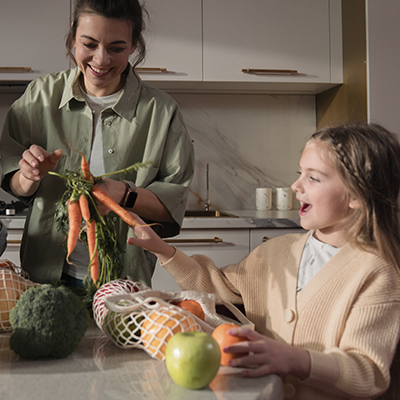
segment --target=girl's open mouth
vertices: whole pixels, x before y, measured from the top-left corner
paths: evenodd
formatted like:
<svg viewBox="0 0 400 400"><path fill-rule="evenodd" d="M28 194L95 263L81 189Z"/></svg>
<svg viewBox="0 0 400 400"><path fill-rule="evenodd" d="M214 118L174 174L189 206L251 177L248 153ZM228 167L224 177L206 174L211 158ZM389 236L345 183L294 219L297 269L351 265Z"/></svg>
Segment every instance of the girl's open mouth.
<svg viewBox="0 0 400 400"><path fill-rule="evenodd" d="M303 216L307 214L312 207L310 204L306 203L301 203L301 207L299 212L300 216Z"/></svg>

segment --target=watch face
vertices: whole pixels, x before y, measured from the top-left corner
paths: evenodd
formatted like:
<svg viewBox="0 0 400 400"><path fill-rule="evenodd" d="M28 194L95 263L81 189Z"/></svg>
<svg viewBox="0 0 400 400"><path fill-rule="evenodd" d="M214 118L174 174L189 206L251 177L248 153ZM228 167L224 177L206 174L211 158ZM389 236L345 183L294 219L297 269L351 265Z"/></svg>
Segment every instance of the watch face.
<svg viewBox="0 0 400 400"><path fill-rule="evenodd" d="M130 190L127 197L126 202L124 207L127 208L132 208L134 205L136 201L138 194L136 191L132 191Z"/></svg>

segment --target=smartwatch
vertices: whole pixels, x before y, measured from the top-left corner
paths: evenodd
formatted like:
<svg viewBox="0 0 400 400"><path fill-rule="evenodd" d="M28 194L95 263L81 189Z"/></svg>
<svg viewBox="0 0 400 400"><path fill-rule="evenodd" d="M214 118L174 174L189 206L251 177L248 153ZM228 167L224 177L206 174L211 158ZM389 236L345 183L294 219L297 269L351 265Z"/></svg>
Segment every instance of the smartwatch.
<svg viewBox="0 0 400 400"><path fill-rule="evenodd" d="M121 202L121 206L129 209L133 208L138 196L138 194L136 190L136 185L132 182L124 180L122 182L126 185L126 189L125 194L122 201Z"/></svg>

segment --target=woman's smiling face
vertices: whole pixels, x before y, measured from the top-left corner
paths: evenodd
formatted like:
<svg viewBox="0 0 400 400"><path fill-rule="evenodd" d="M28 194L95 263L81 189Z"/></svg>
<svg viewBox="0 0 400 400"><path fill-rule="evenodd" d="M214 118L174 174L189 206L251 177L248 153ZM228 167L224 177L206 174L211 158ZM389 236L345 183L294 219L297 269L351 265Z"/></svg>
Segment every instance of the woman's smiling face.
<svg viewBox="0 0 400 400"><path fill-rule="evenodd" d="M82 15L79 20L74 43L75 51L75 58L78 66L82 72L84 78L83 82L85 90L88 94L99 97L106 96L116 92L123 86L124 82L121 76L127 65L129 60L129 56L134 52L134 48L131 37L132 29L128 21L122 21L103 17L96 14L88 13Z"/></svg>
<svg viewBox="0 0 400 400"><path fill-rule="evenodd" d="M357 201L352 200L340 177L338 172L333 166L328 155L328 150L327 145L318 141L312 141L307 144L302 153L299 165L300 167L300 177L293 183L292 188L296 193L296 197L302 206L299 212L302 227L307 230L312 229L316 230L315 235L319 240L337 247L343 246L346 230L346 220L352 208L356 208Z"/></svg>

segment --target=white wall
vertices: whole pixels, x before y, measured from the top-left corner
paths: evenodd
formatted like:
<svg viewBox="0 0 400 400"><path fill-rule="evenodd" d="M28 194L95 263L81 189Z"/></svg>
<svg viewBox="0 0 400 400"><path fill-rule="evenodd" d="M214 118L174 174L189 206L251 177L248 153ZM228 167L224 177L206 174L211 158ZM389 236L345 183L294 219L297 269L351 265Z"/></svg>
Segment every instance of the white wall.
<svg viewBox="0 0 400 400"><path fill-rule="evenodd" d="M366 0L367 22L367 48L368 92L368 116L369 122L379 123L388 129L397 133L400 139L400 0Z"/></svg>

